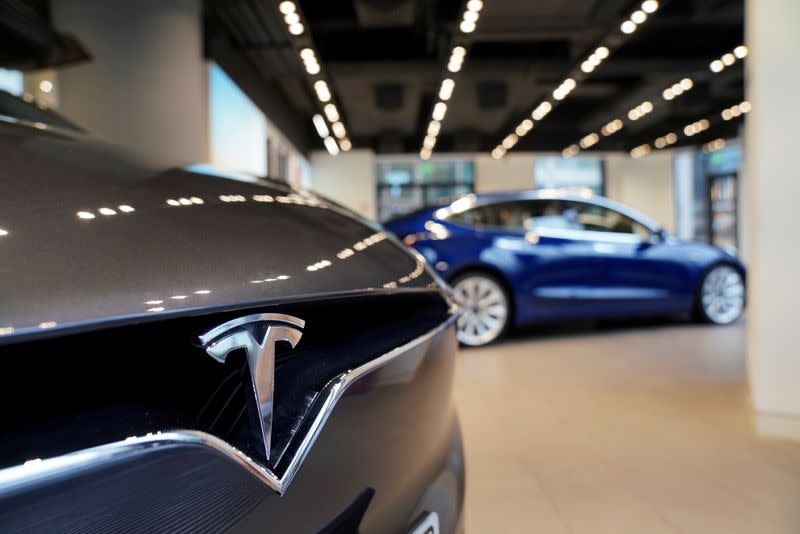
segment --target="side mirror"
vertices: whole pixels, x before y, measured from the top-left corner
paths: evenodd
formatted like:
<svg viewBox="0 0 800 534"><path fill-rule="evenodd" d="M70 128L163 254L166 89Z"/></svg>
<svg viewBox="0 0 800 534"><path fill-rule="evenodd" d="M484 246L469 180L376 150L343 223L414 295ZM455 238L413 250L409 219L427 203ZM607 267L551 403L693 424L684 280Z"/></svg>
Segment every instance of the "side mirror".
<svg viewBox="0 0 800 534"><path fill-rule="evenodd" d="M668 234L664 229L659 228L655 231L648 237L642 238L641 242L639 246L640 249L645 249L652 246L660 244L666 241Z"/></svg>

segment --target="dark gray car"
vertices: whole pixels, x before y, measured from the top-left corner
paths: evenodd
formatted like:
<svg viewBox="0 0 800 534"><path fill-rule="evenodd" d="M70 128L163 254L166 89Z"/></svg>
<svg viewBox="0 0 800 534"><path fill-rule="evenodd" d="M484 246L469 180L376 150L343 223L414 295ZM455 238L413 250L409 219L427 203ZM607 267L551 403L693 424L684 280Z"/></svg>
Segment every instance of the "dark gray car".
<svg viewBox="0 0 800 534"><path fill-rule="evenodd" d="M464 485L462 449L451 393L455 351L454 309L448 295L423 262L377 227L320 197L265 180L243 181L179 169L163 170L75 131L65 122L14 101L14 110L0 109L0 349L0 422L0 531L157 531L358 532L460 531Z"/></svg>

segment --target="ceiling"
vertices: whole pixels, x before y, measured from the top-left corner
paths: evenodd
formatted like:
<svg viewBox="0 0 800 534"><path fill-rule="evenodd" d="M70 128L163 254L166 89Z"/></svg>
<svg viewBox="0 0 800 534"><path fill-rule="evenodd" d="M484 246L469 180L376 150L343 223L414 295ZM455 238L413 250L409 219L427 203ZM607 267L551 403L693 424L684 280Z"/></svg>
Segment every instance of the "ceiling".
<svg viewBox="0 0 800 534"><path fill-rule="evenodd" d="M434 152L492 151L545 98L558 105L526 135L520 138L513 150L563 150L615 118L624 119L624 129L610 136L601 136L591 150L629 150L703 118L713 119L711 128L693 137L679 136L678 144L701 144L716 138L735 135L740 121L719 121L720 111L744 100L744 70L741 60L717 74L709 71L709 63L743 43L744 0L660 0L660 7L633 35L622 34L620 24L641 4L641 0L484 0L476 31L465 35L458 28L467 0L296 0L306 30L299 36L290 35L279 11L279 0L204 0L204 34L206 55L220 64L287 137L302 150L324 147L312 125L311 116L322 111L311 85L319 75L327 80L353 146L383 153L419 152L443 77L452 77L456 83ZM48 28L48 0L0 0L0 33L18 45L7 49L29 60L33 49L41 51L30 68L89 59L85 51ZM588 75L577 67L600 44L610 47L610 57ZM317 77L307 74L297 52L308 45L315 49L322 71ZM687 76L694 80L694 88L669 103L661 97L663 90ZM452 75L445 68L453 45L462 45L468 50L462 71ZM577 87L559 104L550 94L568 75L577 79ZM648 99L654 104L653 112L636 121L627 120L627 111Z"/></svg>
<svg viewBox="0 0 800 534"><path fill-rule="evenodd" d="M611 43L611 56L576 86L575 90L527 135L521 138L514 150L561 150L615 118L626 118L628 110L648 99L656 104L653 112L636 122L626 120L621 132L600 140L592 150L628 150L707 116L718 117L720 111L743 100L743 70L741 60L717 75L708 70L709 62L743 43L743 0L662 0L660 9L632 35L621 34L620 25L641 3L628 0L485 0L476 31L466 36L458 28L465 0L358 0L298 1L307 29L300 45L288 32L274 0L206 1L206 34L210 55L232 72L258 104L261 99L269 117L282 113L282 126L305 138L307 147L322 147L309 118L320 109L296 50L313 42L355 148L371 147L379 152L417 152L420 148L442 78L452 45L462 44L469 49L436 144L436 152L490 151L600 44ZM737 132L736 121L718 123L702 134L678 142L696 144ZM662 90L689 75L695 88L669 103L661 98Z"/></svg>

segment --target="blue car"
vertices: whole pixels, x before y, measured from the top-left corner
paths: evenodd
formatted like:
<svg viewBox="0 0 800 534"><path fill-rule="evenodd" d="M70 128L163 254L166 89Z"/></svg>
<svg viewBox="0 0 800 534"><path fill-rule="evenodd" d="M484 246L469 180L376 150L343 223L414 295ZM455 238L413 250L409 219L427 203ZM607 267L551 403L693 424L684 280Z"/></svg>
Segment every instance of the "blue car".
<svg viewBox="0 0 800 534"><path fill-rule="evenodd" d="M745 307L745 267L734 255L708 244L678 240L649 218L617 202L590 193L544 190L465 196L447 204L426 208L388 222L384 226L418 250L452 287L464 310L458 324L458 338L464 345L481 346L500 338L510 327L574 319L592 319L691 313L699 320L724 325L737 320Z"/></svg>

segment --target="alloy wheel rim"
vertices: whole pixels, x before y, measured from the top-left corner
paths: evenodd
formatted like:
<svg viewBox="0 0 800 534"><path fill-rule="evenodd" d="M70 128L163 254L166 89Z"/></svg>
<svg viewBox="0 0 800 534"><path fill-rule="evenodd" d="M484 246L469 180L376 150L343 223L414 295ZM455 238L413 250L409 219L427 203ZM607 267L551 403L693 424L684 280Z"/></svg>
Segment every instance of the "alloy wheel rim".
<svg viewBox="0 0 800 534"><path fill-rule="evenodd" d="M508 304L506 296L502 288L493 280L479 276L470 276L459 281L454 288L455 298L462 308L461 315L457 321L458 331L457 335L459 340L466 345L477 346L489 343L498 337L504 329L508 318Z"/></svg>
<svg viewBox="0 0 800 534"><path fill-rule="evenodd" d="M715 268L709 272L704 280L701 295L703 309L707 317L712 321L719 324L727 324L736 320L741 314L744 308L745 290L742 277L733 267L723 265Z"/></svg>

